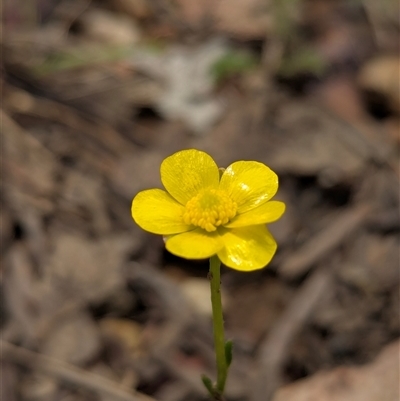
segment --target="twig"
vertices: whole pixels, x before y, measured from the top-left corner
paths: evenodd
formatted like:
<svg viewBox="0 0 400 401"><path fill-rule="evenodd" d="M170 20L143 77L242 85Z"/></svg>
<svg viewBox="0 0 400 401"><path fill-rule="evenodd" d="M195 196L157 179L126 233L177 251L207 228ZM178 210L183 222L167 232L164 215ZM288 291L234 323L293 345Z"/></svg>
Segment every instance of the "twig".
<svg viewBox="0 0 400 401"><path fill-rule="evenodd" d="M326 290L330 281L330 272L325 269L322 270L317 270L306 282L292 301L288 308L261 345L260 349L259 366L258 372L255 378L252 392L251 401L270 401L275 391L281 383L281 370L287 356L290 344L309 316L320 297Z"/></svg>
<svg viewBox="0 0 400 401"><path fill-rule="evenodd" d="M343 212L335 221L321 232L318 233L302 246L299 250L295 251L292 255L283 262L279 269L279 273L287 277L294 278L306 273L310 267L324 256L335 248L350 234L364 223L371 210L370 205L361 205Z"/></svg>
<svg viewBox="0 0 400 401"><path fill-rule="evenodd" d="M101 376L92 373L64 362L14 345L0 339L0 359L5 360L38 370L62 380L68 383L112 397L115 401L156 401L153 398L136 392L132 392L131 389L124 387L113 381Z"/></svg>

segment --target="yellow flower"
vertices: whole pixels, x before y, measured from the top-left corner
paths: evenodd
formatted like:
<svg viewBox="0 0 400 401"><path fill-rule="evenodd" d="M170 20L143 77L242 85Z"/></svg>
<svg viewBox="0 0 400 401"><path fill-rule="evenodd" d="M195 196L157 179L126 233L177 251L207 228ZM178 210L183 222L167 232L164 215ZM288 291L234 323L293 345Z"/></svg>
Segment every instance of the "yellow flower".
<svg viewBox="0 0 400 401"><path fill-rule="evenodd" d="M166 190L152 189L139 192L132 202L132 217L141 228L152 233L166 236L166 247L172 254L189 259L199 259L208 258L216 254L226 266L243 271L249 271L262 268L270 262L277 248L276 242L264 224L278 220L285 211L284 203L270 200L278 190L278 176L264 164L253 161L238 161L233 163L221 173L213 158L204 152L193 149L180 151L166 158L161 165L161 180Z"/></svg>

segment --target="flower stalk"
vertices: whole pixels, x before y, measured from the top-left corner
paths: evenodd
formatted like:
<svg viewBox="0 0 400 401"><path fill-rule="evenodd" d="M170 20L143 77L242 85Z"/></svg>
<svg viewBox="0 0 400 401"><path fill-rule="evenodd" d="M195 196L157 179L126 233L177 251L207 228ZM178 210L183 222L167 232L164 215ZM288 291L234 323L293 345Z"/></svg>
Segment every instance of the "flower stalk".
<svg viewBox="0 0 400 401"><path fill-rule="evenodd" d="M221 262L217 256L212 256L210 259L210 269L209 274L211 293L211 297L213 320L214 344L215 348L217 372L217 380L215 388L215 392L218 396L222 396L224 391L228 372L228 366L226 354L226 346L224 330L224 324L222 308L221 293L221 289L220 268Z"/></svg>

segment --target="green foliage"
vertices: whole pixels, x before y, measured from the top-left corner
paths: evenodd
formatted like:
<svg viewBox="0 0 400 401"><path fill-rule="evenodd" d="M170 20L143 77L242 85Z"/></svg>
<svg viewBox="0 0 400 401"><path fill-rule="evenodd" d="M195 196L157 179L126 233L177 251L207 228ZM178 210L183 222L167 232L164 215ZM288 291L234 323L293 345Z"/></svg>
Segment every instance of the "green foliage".
<svg viewBox="0 0 400 401"><path fill-rule="evenodd" d="M282 41L288 41L295 34L296 28L295 16L298 14L301 4L301 0L273 0L273 6L275 22L275 32Z"/></svg>
<svg viewBox="0 0 400 401"><path fill-rule="evenodd" d="M323 75L327 68L327 63L319 53L308 45L299 28L299 21L301 18L303 2L300 0L274 0L273 5L275 24L275 34L278 39L283 45L284 51L277 74L281 76L289 78L299 74L303 74L307 73L319 76Z"/></svg>
<svg viewBox="0 0 400 401"><path fill-rule="evenodd" d="M34 67L33 70L38 75L45 75L57 72L107 63L117 62L126 59L135 54L142 51L151 54L159 54L166 48L162 42L155 40L150 40L138 46L126 45L102 45L80 46L75 47L68 50L64 49L48 54L42 63Z"/></svg>
<svg viewBox="0 0 400 401"><path fill-rule="evenodd" d="M322 75L326 71L327 65L325 61L317 52L310 48L299 48L296 52L291 55L284 57L281 63L278 73L282 76L288 78L298 74L306 73L310 73L314 74L318 76Z"/></svg>
<svg viewBox="0 0 400 401"><path fill-rule="evenodd" d="M226 53L218 60L213 64L211 71L215 81L218 82L228 79L238 74L242 74L251 70L258 64L254 56L247 52L237 50L233 50Z"/></svg>
<svg viewBox="0 0 400 401"><path fill-rule="evenodd" d="M207 376L203 374L202 376L201 374L201 379L204 385L211 396L214 397L216 393L212 382L210 378Z"/></svg>
<svg viewBox="0 0 400 401"><path fill-rule="evenodd" d="M49 54L45 60L39 65L33 70L39 75L45 75L64 70L68 70L102 63L113 62L126 58L132 53L132 46L110 46L94 46L82 48L74 48L69 51L63 50Z"/></svg>
<svg viewBox="0 0 400 401"><path fill-rule="evenodd" d="M227 366L228 367L230 366L232 361L233 355L233 342L230 340L228 340L225 344L225 354Z"/></svg>

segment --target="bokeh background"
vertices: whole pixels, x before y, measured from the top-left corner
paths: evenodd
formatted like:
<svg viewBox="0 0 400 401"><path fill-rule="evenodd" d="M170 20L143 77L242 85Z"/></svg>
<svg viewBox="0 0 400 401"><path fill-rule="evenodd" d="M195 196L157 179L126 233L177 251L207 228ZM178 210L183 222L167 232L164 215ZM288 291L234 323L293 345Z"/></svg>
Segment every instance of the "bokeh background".
<svg viewBox="0 0 400 401"><path fill-rule="evenodd" d="M400 145L399 52L399 3L392 0L4 0L2 9L1 210L1 314L2 401L200 401L208 399L198 376L203 373L215 377L206 261L185 261L166 253L162 239L139 230L130 217L130 203L138 190L160 186L159 166L164 157L187 147L209 152L221 167L237 160L258 160L270 166L281 177L278 198L288 204L285 216L270 227L280 247L269 268L248 274L224 268L222 278L226 331L234 343L234 358L226 393L226 401L399 401L399 149Z"/></svg>

